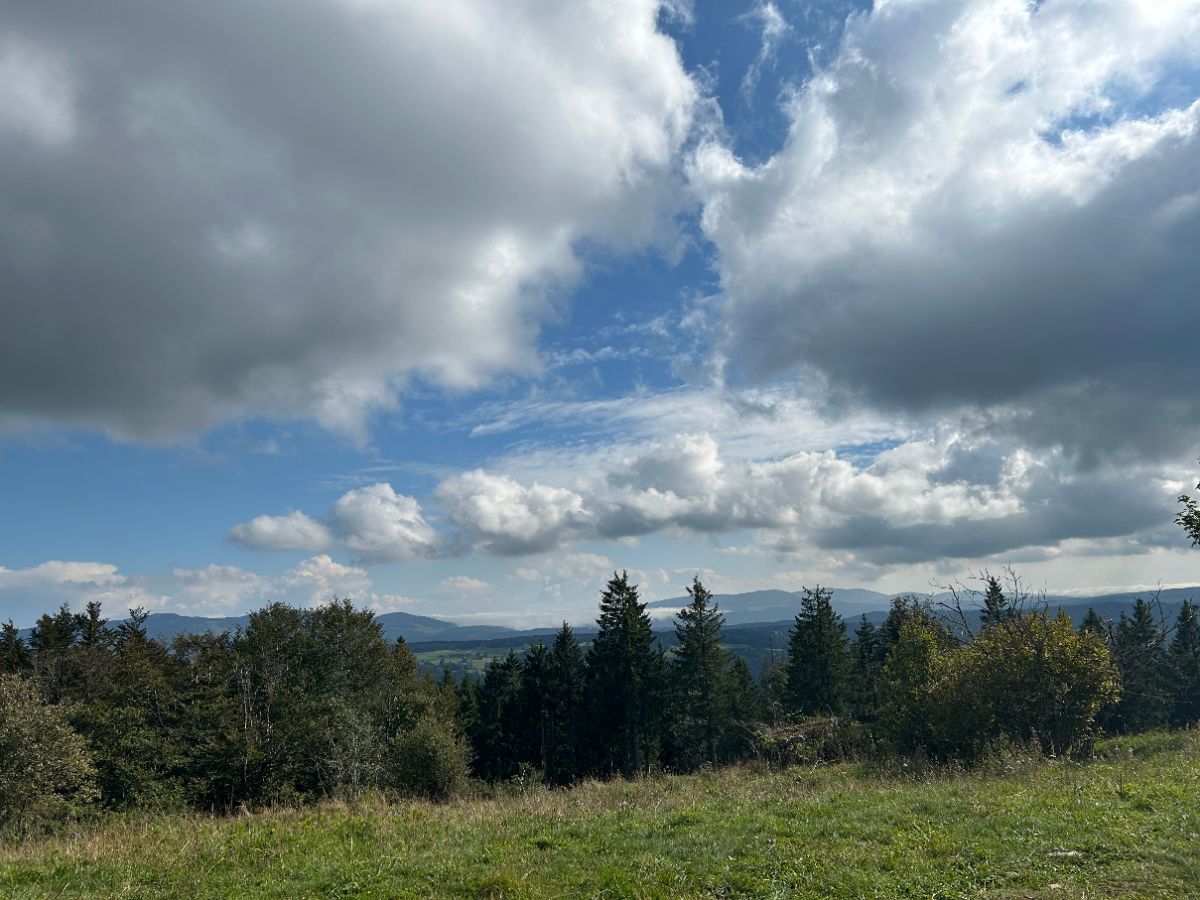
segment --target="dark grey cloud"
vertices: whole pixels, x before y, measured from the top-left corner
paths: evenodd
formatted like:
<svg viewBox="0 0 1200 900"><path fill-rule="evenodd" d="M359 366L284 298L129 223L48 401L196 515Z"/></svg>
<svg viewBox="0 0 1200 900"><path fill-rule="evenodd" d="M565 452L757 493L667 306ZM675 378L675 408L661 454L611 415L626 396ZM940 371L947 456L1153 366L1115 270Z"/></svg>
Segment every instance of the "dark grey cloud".
<svg viewBox="0 0 1200 900"><path fill-rule="evenodd" d="M456 2L409 4L324 0L165 3L121 1L105 4L3 3L0 30L0 71L11 77L0 93L9 113L0 115L0 418L98 426L119 434L159 439L238 415L314 416L325 425L360 433L370 412L395 405L398 388L414 372L460 387L533 362L532 339L559 286L576 275L572 242L585 236L623 249L659 240L676 205L675 153L689 126L695 92L669 40L655 31L655 0L622 0L615 9L562 9L535 3Z"/></svg>

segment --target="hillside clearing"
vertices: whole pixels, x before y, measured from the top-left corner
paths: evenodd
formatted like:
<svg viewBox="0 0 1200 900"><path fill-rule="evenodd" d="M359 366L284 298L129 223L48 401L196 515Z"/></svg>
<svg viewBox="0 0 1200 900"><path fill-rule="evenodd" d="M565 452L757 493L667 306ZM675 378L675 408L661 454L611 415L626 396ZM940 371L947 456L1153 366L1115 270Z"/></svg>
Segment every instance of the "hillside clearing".
<svg viewBox="0 0 1200 900"><path fill-rule="evenodd" d="M1193 732L1104 742L1095 761L996 764L992 774L944 774L921 778L847 765L764 773L745 768L636 782L590 783L569 791L533 791L443 804L367 802L226 818L183 816L112 818L72 836L0 848L0 896L15 898L54 896L89 897L703 897L1200 897L1200 734Z"/></svg>

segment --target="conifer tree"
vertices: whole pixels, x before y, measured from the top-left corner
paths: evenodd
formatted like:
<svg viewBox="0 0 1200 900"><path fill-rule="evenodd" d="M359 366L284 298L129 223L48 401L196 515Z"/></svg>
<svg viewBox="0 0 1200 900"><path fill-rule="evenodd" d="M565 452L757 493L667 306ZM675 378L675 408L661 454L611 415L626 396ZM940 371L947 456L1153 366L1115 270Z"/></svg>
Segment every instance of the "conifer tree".
<svg viewBox="0 0 1200 900"><path fill-rule="evenodd" d="M1087 612L1080 624L1079 629L1079 633L1084 634L1090 633L1107 640L1108 632L1103 619L1099 616L1093 608L1089 607Z"/></svg>
<svg viewBox="0 0 1200 900"><path fill-rule="evenodd" d="M728 656L721 647L723 616L716 604L711 604L712 594L703 585L697 575L687 591L692 601L678 613L675 629L677 641L672 675L679 692L681 739L684 758L692 764L701 760L717 765L719 747L728 722L727 698L722 690Z"/></svg>
<svg viewBox="0 0 1200 900"><path fill-rule="evenodd" d="M1168 654L1169 669L1172 685L1171 723L1176 726L1187 726L1200 722L1200 618L1195 604L1185 600L1176 620L1172 639Z"/></svg>
<svg viewBox="0 0 1200 900"><path fill-rule="evenodd" d="M0 674L16 674L24 672L30 665L29 652L25 642L11 619L0 625Z"/></svg>
<svg viewBox="0 0 1200 900"><path fill-rule="evenodd" d="M598 631L588 655L588 688L594 751L600 769L630 775L643 772L656 761L662 723L662 653L655 650L651 621L634 585L629 584L627 571L610 579L601 597Z"/></svg>
<svg viewBox="0 0 1200 900"><path fill-rule="evenodd" d="M763 721L764 715L762 693L745 659L740 656L732 656L723 679L724 708L727 715L726 726L722 732L719 753L720 759L736 759L747 754L753 745L753 728Z"/></svg>
<svg viewBox="0 0 1200 900"><path fill-rule="evenodd" d="M1000 581L995 575L987 574L985 578L985 590L980 618L981 627L997 626L1012 618L1014 612L1008 599L1004 594Z"/></svg>
<svg viewBox="0 0 1200 900"><path fill-rule="evenodd" d="M853 645L854 675L854 706L860 715L871 716L874 712L878 680L885 657L884 647L879 630L864 613L855 632Z"/></svg>
<svg viewBox="0 0 1200 900"><path fill-rule="evenodd" d="M537 767L545 775L548 765L552 712L550 657L544 643L539 642L530 647L521 662L520 683L520 716L522 736L521 760Z"/></svg>
<svg viewBox="0 0 1200 900"><path fill-rule="evenodd" d="M568 784L581 775L577 745L580 735L586 671L583 652L571 628L565 621L556 635L549 654L550 716L547 744L546 779L553 784Z"/></svg>
<svg viewBox="0 0 1200 900"><path fill-rule="evenodd" d="M491 780L507 780L517 774L521 760L523 736L520 704L521 696L521 665L514 651L510 650L505 656L490 661L476 695L477 721L475 733L471 735L476 755L476 770L481 777Z"/></svg>
<svg viewBox="0 0 1200 900"><path fill-rule="evenodd" d="M1123 691L1115 711L1116 727L1121 731L1138 732L1160 727L1166 723L1170 706L1170 694L1167 682L1168 671L1163 630L1155 619L1150 604L1137 597L1131 615L1121 613L1113 643L1113 654L1122 677Z"/></svg>
<svg viewBox="0 0 1200 900"><path fill-rule="evenodd" d="M787 699L790 712L805 715L846 713L852 700L851 657L844 623L831 606L831 592L818 586L814 589L802 588L801 608L789 636L787 683Z"/></svg>

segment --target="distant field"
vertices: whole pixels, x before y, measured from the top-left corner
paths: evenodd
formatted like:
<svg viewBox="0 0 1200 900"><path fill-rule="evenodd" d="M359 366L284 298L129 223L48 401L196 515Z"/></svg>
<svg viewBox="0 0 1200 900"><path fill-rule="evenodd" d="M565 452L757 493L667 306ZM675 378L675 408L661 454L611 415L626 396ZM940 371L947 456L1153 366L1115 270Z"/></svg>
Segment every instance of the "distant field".
<svg viewBox="0 0 1200 900"><path fill-rule="evenodd" d="M996 764L994 774L909 776L849 765L760 774L747 769L629 783L590 783L570 791L533 790L489 799L465 799L444 805L367 803L224 819L193 817L114 819L72 837L0 848L0 897L71 897L728 897L992 897L999 898L1200 897L1200 734L1190 733L1108 741L1090 763Z"/></svg>

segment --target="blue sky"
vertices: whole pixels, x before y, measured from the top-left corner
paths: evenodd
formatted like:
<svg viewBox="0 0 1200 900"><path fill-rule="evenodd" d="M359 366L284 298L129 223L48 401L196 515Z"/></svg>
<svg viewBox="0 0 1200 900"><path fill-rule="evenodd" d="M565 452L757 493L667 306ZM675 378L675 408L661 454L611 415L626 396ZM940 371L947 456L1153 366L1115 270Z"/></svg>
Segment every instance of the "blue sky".
<svg viewBox="0 0 1200 900"><path fill-rule="evenodd" d="M375 608L519 625L588 620L607 572L628 567L650 598L676 596L697 572L720 592L815 583L914 591L1009 564L1054 593L1196 583L1197 561L1171 523L1176 495L1195 483L1200 424L1195 393L1200 221L1200 3L937 0L717 3L622 0L573 8L531 3L304 0L281 14L258 2L75 11L12 5L0 35L0 615L24 625L61 602L226 615L276 600L308 604L347 594Z"/></svg>

